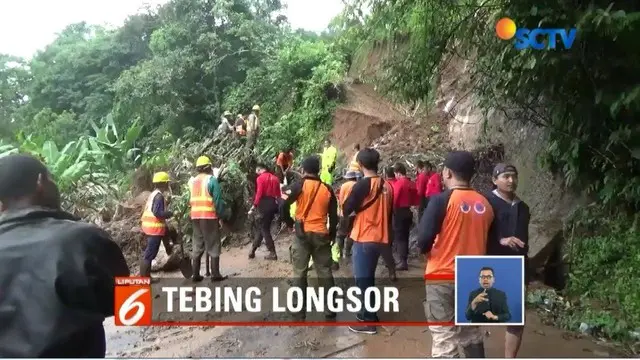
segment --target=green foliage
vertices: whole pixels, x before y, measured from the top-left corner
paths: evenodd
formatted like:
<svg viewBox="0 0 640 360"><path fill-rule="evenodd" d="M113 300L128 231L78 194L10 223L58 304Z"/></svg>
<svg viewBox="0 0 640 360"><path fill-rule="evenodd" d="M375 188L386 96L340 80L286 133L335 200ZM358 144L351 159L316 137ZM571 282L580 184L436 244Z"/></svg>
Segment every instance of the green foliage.
<svg viewBox="0 0 640 360"><path fill-rule="evenodd" d="M585 322L607 336L618 339L629 339L629 331L635 331L640 323L640 284L637 280L637 270L640 266L640 216L620 216L616 214L603 214L601 209L590 207L575 215L572 226L578 229L575 242L568 244L568 251L573 259L569 274L570 278L567 294L576 300L572 309L565 320L570 327L577 329L581 322Z"/></svg>
<svg viewBox="0 0 640 360"><path fill-rule="evenodd" d="M330 129L332 112L339 98L341 89L339 85L347 69L343 57L324 41L304 39L299 36L291 36L277 49L272 57L265 59L263 66L249 70L245 81L230 92L226 98L225 105L227 109L248 108L254 103L260 103L262 112L261 123L263 128L259 142L261 149L276 152L287 146L294 146L300 154L309 154L317 150L324 136Z"/></svg>
<svg viewBox="0 0 640 360"><path fill-rule="evenodd" d="M454 57L463 58L469 65L470 90L478 94L485 109L497 109L511 119L531 122L548 130L549 144L541 159L549 169L562 173L567 184L598 196L604 204L640 209L640 129L635 124L640 112L640 87L632 74L639 74L640 52L634 44L640 32L640 7L634 2L589 1L577 5L572 1L523 1L489 0L479 4L474 0L451 1L439 0L410 0L391 3L384 1L371 1L372 11L365 24L369 42L385 41L392 50L385 66L388 70L382 80L388 92L406 101L427 100L434 92L440 69ZM515 19L518 27L577 27L578 36L572 48L543 51L529 49L520 51L513 48L513 42L497 39L494 28L498 19L505 16ZM354 1L357 7L366 1Z"/></svg>
<svg viewBox="0 0 640 360"><path fill-rule="evenodd" d="M271 15L280 8L279 1L239 1L219 2L196 0L175 0L170 2L158 12L160 27L151 34L149 46L152 57L121 73L113 88L115 92L114 114L117 124L127 124L130 119L139 118L155 141L167 131L175 135L181 135L184 127L190 126L207 130L214 129L222 112L221 106L224 93L243 81L247 70L260 64L267 51L276 41L281 31L279 20ZM247 112L250 107L236 108L235 112ZM256 8L253 12L250 5Z"/></svg>
<svg viewBox="0 0 640 360"><path fill-rule="evenodd" d="M367 46L376 50L386 46L386 58L377 79L389 95L408 102L432 101L442 70L453 62L464 63L468 93L460 96L476 96L485 110L496 110L510 121L528 122L545 129L548 143L540 159L547 168L563 176L566 184L586 193L598 202L597 211L578 218L597 220L596 230L584 232L595 224L575 223L579 232L574 243L578 250L573 251L569 294L585 294L581 301L584 305L571 311L570 325L575 328L582 321L595 321L607 335L620 337L640 321L640 289L636 287L640 247L637 220L628 220L625 214L640 211L640 128L637 120L640 116L640 86L638 82L640 51L636 45L640 30L640 2L612 2L608 0L575 1L491 0L480 2L473 0L407 0L392 2L381 0L350 0L351 17L366 6L372 10L364 22ZM518 28L577 28L577 38L571 49L564 49L560 43L555 50L515 50L513 40L503 41L496 36L495 25L501 17L513 18Z"/></svg>
<svg viewBox="0 0 640 360"><path fill-rule="evenodd" d="M254 104L261 104L262 134L255 157L270 161L274 151L285 145L293 145L304 153L315 152L323 134L328 131L342 76L346 70L345 55L329 42L321 40L316 34L290 30L284 17L276 14L282 9L279 0L172 0L156 10L131 16L120 29L109 30L84 23L71 24L48 46L28 61L8 56L0 57L0 136L7 144L18 143L15 147L4 145L1 152L27 151L42 157L50 166L63 191L77 194L76 189L99 183L122 188L128 184L123 173L131 172L135 166L157 169L176 168L176 160L184 173L185 157L195 157L194 144L208 142L223 110L247 114ZM227 164L227 176L238 189L226 192L230 200L246 199L247 182L238 171L253 173L245 153L227 152L218 160ZM242 148L239 143L220 144L234 150Z"/></svg>
<svg viewBox="0 0 640 360"><path fill-rule="evenodd" d="M120 191L119 185L124 184L121 173L131 168L133 164L135 151L133 145L140 134L140 126L131 127L125 134L120 134L114 125L107 119L103 127L95 126L96 136L82 136L78 140L69 142L64 147L59 148L54 141L38 139L31 134L25 136L23 132L18 133L16 144L0 144L0 157L19 152L31 154L41 159L46 165L61 191L66 207L75 212L82 211L83 205L94 209L106 206L106 195L111 195L114 201Z"/></svg>

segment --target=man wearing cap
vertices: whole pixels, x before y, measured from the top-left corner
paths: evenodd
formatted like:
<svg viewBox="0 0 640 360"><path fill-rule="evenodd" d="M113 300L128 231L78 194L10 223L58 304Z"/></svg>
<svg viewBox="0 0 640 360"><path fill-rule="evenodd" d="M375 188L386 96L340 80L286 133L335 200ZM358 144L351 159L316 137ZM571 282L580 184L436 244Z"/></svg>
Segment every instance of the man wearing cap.
<svg viewBox="0 0 640 360"><path fill-rule="evenodd" d="M157 256L161 243L167 234L167 227L166 220L173 216L173 212L166 210L167 206L164 195L169 189L170 178L168 173L164 172L157 172L153 177L154 190L149 196L141 217L141 228L146 237L147 243L142 259L139 264L140 270L140 276L151 277L151 267L153 259ZM170 253L170 247L166 249Z"/></svg>
<svg viewBox="0 0 640 360"><path fill-rule="evenodd" d="M220 274L220 264L221 242L219 219L224 212L224 204L219 183L213 175L211 160L206 156L200 156L196 162L197 175L189 180L190 198L190 216L193 226L192 267L193 271L192 280L198 282L203 280L200 271L202 257L205 252L211 257L211 281L222 281L228 277Z"/></svg>
<svg viewBox="0 0 640 360"><path fill-rule="evenodd" d="M90 223L84 222L61 209L60 193L47 168L35 157L23 154L15 154L0 158L0 265L0 348L0 358L104 358L106 351L105 333L103 323L106 318L114 315L114 293L115 277L129 276L129 269L120 248L105 231Z"/></svg>
<svg viewBox="0 0 640 360"><path fill-rule="evenodd" d="M506 255L515 256L523 256L525 260L525 285L530 282L530 272L528 268L528 230L530 219L530 210L527 204L517 197L516 192L518 181L518 173L515 166L501 163L496 165L492 174L495 189L486 195L496 215L496 223L491 236L487 245L487 255L502 256ZM519 350L523 333L524 326L507 326L505 338L505 358L515 358Z"/></svg>
<svg viewBox="0 0 640 360"><path fill-rule="evenodd" d="M425 311L428 322L451 322L451 326L429 326L432 337L432 357L460 357L458 346L462 348L466 358L484 358L483 334L478 327L459 327L453 326L455 314L455 288L454 281L455 257L459 255L473 255L480 256L486 254L488 240L494 217L492 207L485 197L471 188L470 182L475 172L475 162L471 153L464 151L453 151L446 156L442 173L443 181L447 190L430 199L418 227L418 247L427 258L425 273L426 290Z"/></svg>

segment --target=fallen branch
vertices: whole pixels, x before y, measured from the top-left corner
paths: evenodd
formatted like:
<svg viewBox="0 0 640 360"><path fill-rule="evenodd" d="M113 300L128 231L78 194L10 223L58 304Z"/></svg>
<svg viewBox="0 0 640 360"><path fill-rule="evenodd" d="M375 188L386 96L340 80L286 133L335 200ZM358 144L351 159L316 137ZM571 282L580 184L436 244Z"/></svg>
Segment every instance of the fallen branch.
<svg viewBox="0 0 640 360"><path fill-rule="evenodd" d="M322 356L319 357L322 358L327 358L332 357L338 354L347 350L349 350L366 342L366 340L362 340L358 342L336 350Z"/></svg>

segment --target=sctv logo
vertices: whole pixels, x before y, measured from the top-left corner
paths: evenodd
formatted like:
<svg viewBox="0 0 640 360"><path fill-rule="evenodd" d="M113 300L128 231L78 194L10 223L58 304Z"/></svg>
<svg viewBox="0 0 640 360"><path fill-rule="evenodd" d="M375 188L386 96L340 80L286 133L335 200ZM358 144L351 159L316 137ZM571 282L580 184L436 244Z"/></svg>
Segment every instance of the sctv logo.
<svg viewBox="0 0 640 360"><path fill-rule="evenodd" d="M505 17L499 20L496 26L496 33L499 38L505 40L509 40L515 37L515 41L514 46L516 50L523 50L530 47L537 50L550 49L557 49L558 37L566 50L570 49L575 41L577 31L575 27L568 30L557 28L538 28L532 29L522 28L518 28L513 20Z"/></svg>

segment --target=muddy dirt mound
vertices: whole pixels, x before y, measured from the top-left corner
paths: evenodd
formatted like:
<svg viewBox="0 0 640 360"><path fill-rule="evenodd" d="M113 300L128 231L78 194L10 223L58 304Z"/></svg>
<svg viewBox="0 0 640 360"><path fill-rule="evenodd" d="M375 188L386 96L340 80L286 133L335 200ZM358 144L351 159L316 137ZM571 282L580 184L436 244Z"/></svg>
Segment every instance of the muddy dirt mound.
<svg viewBox="0 0 640 360"><path fill-rule="evenodd" d="M132 186L131 190L132 194L138 194L144 191L150 191L153 189L152 182L153 175L151 170L145 167L141 167L136 170L133 176Z"/></svg>
<svg viewBox="0 0 640 360"><path fill-rule="evenodd" d="M145 243L144 241L144 237L140 230L139 216L130 216L107 223L104 228L111 236L114 241L119 245L130 267L138 260L143 251Z"/></svg>
<svg viewBox="0 0 640 360"><path fill-rule="evenodd" d="M399 161L407 164L411 169L415 166L415 162L420 159L429 161L436 165L442 161L443 155L448 149L446 121L443 117L431 116L423 118L412 118L406 119L394 126L391 130L374 142L374 147L380 152L384 165L389 165Z"/></svg>
<svg viewBox="0 0 640 360"><path fill-rule="evenodd" d="M358 143L362 147L371 146L375 140L386 134L396 125L406 120L406 117L396 110L386 99L376 92L372 85L362 84L349 84L345 86L347 102L339 107L334 114L333 127L331 137L339 152L344 155L343 160L350 159L354 152L353 146Z"/></svg>
<svg viewBox="0 0 640 360"><path fill-rule="evenodd" d="M378 138L391 129L392 125L380 119L380 118L351 110L341 108L336 110L334 117L334 124L331 136L336 147L345 152L352 151L354 144L360 144L362 148L371 145L374 140Z"/></svg>

